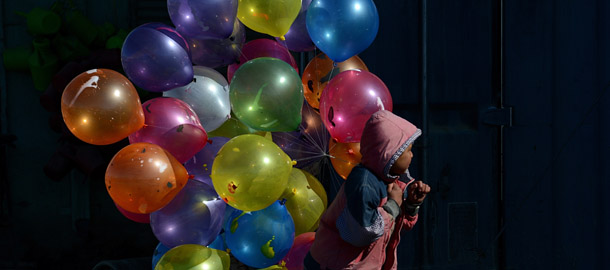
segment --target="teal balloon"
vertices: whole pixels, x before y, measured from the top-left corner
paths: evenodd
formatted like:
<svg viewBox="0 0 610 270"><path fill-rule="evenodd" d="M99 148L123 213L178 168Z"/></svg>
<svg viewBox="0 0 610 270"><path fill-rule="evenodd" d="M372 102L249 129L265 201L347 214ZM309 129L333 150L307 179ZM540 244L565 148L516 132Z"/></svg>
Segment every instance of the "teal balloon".
<svg viewBox="0 0 610 270"><path fill-rule="evenodd" d="M278 201L259 211L247 212L243 212L240 210L235 210L224 225L226 245L231 250L231 254L241 262L249 266L257 268L264 268L276 264L286 256L293 244L295 231L294 223L290 215L285 206Z"/></svg>
<svg viewBox="0 0 610 270"><path fill-rule="evenodd" d="M264 131L296 131L301 121L301 110L304 98L301 79L293 67L278 58L262 57L251 60L242 65L235 73L230 85L230 98L232 109L236 117L248 126L254 129Z"/></svg>

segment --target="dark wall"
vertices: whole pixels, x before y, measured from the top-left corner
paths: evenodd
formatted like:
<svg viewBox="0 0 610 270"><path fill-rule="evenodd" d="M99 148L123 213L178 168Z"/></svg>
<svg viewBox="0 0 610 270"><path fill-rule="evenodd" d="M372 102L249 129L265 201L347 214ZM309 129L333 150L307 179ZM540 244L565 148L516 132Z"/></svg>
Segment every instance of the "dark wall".
<svg viewBox="0 0 610 270"><path fill-rule="evenodd" d="M610 188L609 132L610 116L610 38L609 4L601 0L577 1L491 1L477 0L445 1L421 0L417 1L385 0L376 2L380 17L379 33L374 43L360 55L371 71L382 79L392 92L395 112L424 129L425 136L417 141L412 175L429 183L433 190L422 209L419 222L413 231L404 233L399 250L399 269L609 269L610 261L604 256L610 252L610 201L605 194ZM41 171L57 147L59 136L50 130L47 121L49 114L39 104L40 92L34 89L28 74L0 70L2 133L17 135L15 147L6 147L7 181L3 182L2 213L0 227L0 269L9 268L35 269L47 262L86 269L100 260L150 256L156 242L147 225L136 224L125 219L114 209L100 179L75 171L59 182L52 182ZM143 12L144 1L75 1L97 24L107 20L119 26L128 27L159 14ZM13 10L25 11L34 6L49 7L50 1L2 1L0 13L2 20L0 49L29 44L31 40L20 17Z"/></svg>

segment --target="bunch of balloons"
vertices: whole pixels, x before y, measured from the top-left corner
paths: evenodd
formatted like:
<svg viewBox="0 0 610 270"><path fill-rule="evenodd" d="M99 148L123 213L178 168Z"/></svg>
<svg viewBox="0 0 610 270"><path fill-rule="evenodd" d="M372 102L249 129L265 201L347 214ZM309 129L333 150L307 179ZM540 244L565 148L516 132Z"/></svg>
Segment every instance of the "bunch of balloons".
<svg viewBox="0 0 610 270"><path fill-rule="evenodd" d="M320 219L328 204L326 192L310 162L329 156L335 171L345 179L360 160L359 142L365 121L377 110L392 110L391 96L385 84L371 72L357 54L371 45L377 33L379 21L374 3L370 0L229 0L203 0L195 2L186 0L167 0L168 12L175 27L159 23L146 23L130 32L122 46L121 59L125 75L112 70L94 69L77 75L64 90L61 106L65 124L74 135L85 142L98 145L112 144L128 138L130 144L116 153L106 169L106 187L118 210L126 217L136 222L149 223L159 242L153 257L153 268L158 269L228 269L230 261L228 252L244 264L260 268L277 266L289 269L302 269L302 262L310 247ZM290 51L310 51L318 47L322 52L311 60L301 76ZM276 39L258 39L245 43L245 26L253 30L271 35ZM136 87L163 95L144 102L140 100ZM213 68L227 66L227 79Z"/></svg>

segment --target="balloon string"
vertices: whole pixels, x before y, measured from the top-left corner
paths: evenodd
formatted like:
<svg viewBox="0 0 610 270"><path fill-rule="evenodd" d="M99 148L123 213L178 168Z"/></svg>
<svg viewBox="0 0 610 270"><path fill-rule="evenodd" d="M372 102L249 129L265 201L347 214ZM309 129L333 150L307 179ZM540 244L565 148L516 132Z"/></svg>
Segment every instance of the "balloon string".
<svg viewBox="0 0 610 270"><path fill-rule="evenodd" d="M325 155L320 155L316 156L303 158L299 159L294 159L298 162L301 162L302 161L314 159L323 157L328 156L330 155L327 154L323 154Z"/></svg>
<svg viewBox="0 0 610 270"><path fill-rule="evenodd" d="M238 48L238 50L241 56L243 56L246 60L246 62L250 60L251 59L247 59L249 58L243 53L242 48ZM242 61L240 61L239 65L240 64L244 64L240 62Z"/></svg>
<svg viewBox="0 0 610 270"><path fill-rule="evenodd" d="M309 136L310 135L304 134L306 141L306 142L301 141L299 138L289 133L284 133L288 136L291 137L292 141L297 144L301 146L308 147L315 147L320 152L310 152L302 150L292 149L291 150L299 151L305 153L313 153L311 154L325 153L325 151L317 145L317 143Z"/></svg>

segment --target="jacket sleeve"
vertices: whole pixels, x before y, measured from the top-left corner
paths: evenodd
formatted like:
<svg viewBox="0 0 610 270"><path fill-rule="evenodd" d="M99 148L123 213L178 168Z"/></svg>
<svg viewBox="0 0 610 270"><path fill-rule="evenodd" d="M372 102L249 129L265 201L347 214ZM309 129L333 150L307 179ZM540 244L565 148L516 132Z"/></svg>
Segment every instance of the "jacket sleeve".
<svg viewBox="0 0 610 270"><path fill-rule="evenodd" d="M418 218L418 213L413 216L410 215L403 209L402 214L402 219L403 225L405 230L411 230L417 222ZM398 182L401 183L401 186L404 185L403 190L403 194L405 194L403 202L403 207L406 206L407 202L408 189L409 185L414 181L412 180L405 184L402 182Z"/></svg>
<svg viewBox="0 0 610 270"><path fill-rule="evenodd" d="M349 181L346 181L345 186L346 206L339 216L336 222L336 226L342 239L352 245L360 247L369 245L381 237L384 233L384 220L381 211L384 211L379 205L381 201L379 188L368 183L365 181L366 174L361 177L350 177Z"/></svg>

